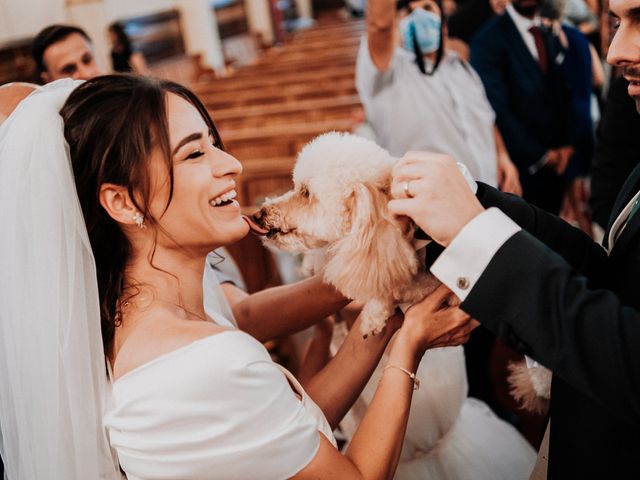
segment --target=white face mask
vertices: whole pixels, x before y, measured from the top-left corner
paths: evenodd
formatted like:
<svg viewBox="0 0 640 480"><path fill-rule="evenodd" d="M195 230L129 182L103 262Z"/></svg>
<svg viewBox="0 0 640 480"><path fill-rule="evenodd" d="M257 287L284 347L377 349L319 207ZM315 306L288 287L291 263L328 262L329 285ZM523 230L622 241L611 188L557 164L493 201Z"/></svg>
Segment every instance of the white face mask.
<svg viewBox="0 0 640 480"><path fill-rule="evenodd" d="M413 39L415 38L419 47L421 52L425 54L437 51L440 45L441 19L439 15L421 8L417 8L407 16L400 21L400 29L402 37L402 45L404 49L413 52L414 46Z"/></svg>

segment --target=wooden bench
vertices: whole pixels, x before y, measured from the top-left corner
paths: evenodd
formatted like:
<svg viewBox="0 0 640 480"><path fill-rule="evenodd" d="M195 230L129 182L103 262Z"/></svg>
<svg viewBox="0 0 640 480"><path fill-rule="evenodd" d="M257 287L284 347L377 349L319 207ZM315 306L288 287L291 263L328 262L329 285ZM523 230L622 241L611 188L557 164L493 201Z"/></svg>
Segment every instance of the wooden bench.
<svg viewBox="0 0 640 480"><path fill-rule="evenodd" d="M303 145L320 134L331 131L351 131L355 123L352 119L307 123L300 123L288 125L276 125L264 127L249 128L240 130L221 130L221 136L226 150L240 160L249 159L257 159L279 157L294 157Z"/></svg>
<svg viewBox="0 0 640 480"><path fill-rule="evenodd" d="M202 66L200 54L190 55L185 54L156 62L148 68L152 76L173 81L177 83L188 85L196 81L200 81L204 78L215 78L215 73L212 69Z"/></svg>
<svg viewBox="0 0 640 480"><path fill-rule="evenodd" d="M292 172L295 161L294 155L289 157L250 159L244 160L241 162L243 166L243 172L239 177L237 181L236 190L238 194L238 200L241 205L252 208L261 205L266 198L277 196L291 189L292 185Z"/></svg>
<svg viewBox="0 0 640 480"><path fill-rule="evenodd" d="M300 71L321 70L338 65L350 65L355 66L356 55L345 55L341 53L331 53L331 55L320 57L314 56L294 61L284 62L274 62L267 64L256 64L247 66L237 71L234 75L238 77L245 76L259 76L266 77L270 75L285 75L289 72L294 71Z"/></svg>
<svg viewBox="0 0 640 480"><path fill-rule="evenodd" d="M349 78L355 81L355 62L353 64L330 66L324 69L315 71L292 71L282 75L265 77L259 76L233 76L204 83L203 82L192 85L192 89L197 95L216 94L229 91L237 91L246 89L263 88L271 86L278 86L282 88L296 84L307 84L326 79L337 80L341 80Z"/></svg>
<svg viewBox="0 0 640 480"><path fill-rule="evenodd" d="M237 107L211 112L213 118L220 129L225 130L261 127L276 125L347 119L362 116L362 109L358 95L349 95L336 97L303 100L292 102L262 105L247 107Z"/></svg>
<svg viewBox="0 0 640 480"><path fill-rule="evenodd" d="M304 85L293 85L286 88L277 87L250 89L236 92L223 92L219 94L210 94L200 95L202 102L215 114L217 109L245 106L284 103L291 101L328 97L347 96L356 94L355 82L351 79L333 82L327 81Z"/></svg>

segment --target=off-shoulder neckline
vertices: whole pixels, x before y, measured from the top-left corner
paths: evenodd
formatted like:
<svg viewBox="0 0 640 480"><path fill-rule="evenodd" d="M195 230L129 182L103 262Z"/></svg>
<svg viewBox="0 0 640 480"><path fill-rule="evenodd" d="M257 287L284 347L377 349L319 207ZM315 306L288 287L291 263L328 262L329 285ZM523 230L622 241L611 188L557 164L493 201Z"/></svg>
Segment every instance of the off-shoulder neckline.
<svg viewBox="0 0 640 480"><path fill-rule="evenodd" d="M118 378L114 380L110 362L108 362L109 375L111 382L114 386L120 382L137 373L144 370L195 347L225 334L232 333L239 333L246 335L243 331L236 329L228 329L194 340L178 348L162 354L134 368Z"/></svg>

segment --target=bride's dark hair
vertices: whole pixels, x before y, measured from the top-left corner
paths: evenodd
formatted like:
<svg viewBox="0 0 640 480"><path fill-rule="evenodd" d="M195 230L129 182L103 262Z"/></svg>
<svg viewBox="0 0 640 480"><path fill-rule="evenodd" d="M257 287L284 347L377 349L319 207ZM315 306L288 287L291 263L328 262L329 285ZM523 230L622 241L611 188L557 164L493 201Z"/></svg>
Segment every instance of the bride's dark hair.
<svg viewBox="0 0 640 480"><path fill-rule="evenodd" d="M138 210L143 213L147 223L153 226L157 223L148 210L151 189L148 167L152 153L157 150L162 153L170 178L170 190L167 207L171 201L173 190L173 175L166 107L166 94L172 93L182 97L196 108L212 132L217 146L222 149L220 137L205 107L190 90L173 82L132 75L107 75L88 80L72 92L60 112L65 124L65 137L68 142L77 191L96 263L100 299L102 336L106 352L110 352L115 329L119 321L119 304L125 289L124 272L130 253L130 244L118 225L101 206L99 200L100 186L106 182L127 187L129 195Z"/></svg>

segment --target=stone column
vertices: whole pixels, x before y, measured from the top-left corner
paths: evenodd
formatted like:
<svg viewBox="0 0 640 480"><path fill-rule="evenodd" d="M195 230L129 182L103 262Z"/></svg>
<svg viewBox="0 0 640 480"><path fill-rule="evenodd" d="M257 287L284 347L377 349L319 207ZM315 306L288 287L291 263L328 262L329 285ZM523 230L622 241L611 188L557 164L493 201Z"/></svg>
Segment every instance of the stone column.
<svg viewBox="0 0 640 480"><path fill-rule="evenodd" d="M224 71L224 59L221 42L213 9L209 1L205 0L176 0L176 5L179 9L181 13L182 32L184 37L187 52L192 54L201 53L203 63L210 66L218 71Z"/></svg>

